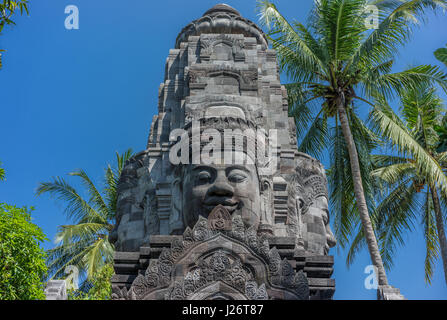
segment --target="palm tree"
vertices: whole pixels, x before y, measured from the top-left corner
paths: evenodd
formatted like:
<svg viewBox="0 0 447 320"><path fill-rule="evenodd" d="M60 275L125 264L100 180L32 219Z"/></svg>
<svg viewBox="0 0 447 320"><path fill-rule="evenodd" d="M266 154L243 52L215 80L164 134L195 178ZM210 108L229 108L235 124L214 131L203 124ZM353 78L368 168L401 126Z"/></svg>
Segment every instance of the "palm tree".
<svg viewBox="0 0 447 320"><path fill-rule="evenodd" d="M392 258L396 243L403 244L402 232L406 230L411 230L415 220L422 213L426 246L425 275L426 282L431 283L433 271L433 263L437 256L440 246L446 283L447 283L447 243L444 226L440 197L446 199L446 193L440 186L446 183L447 161L447 152L437 152L441 140L435 129L441 123L445 110L442 106L442 101L436 94L436 90L426 84L422 84L418 87L409 89L402 93L401 102L401 117L398 117L384 101L371 113L394 148L398 150L398 155L379 155L375 156L377 168L372 174L385 182L390 190L389 194L383 199L376 212L380 227L380 241L382 245L384 259L391 266ZM435 163L439 170L431 171L426 169L428 160Z"/></svg>
<svg viewBox="0 0 447 320"><path fill-rule="evenodd" d="M435 57L441 62L445 64L447 67L447 47L445 48L441 48L437 49L434 53Z"/></svg>
<svg viewBox="0 0 447 320"><path fill-rule="evenodd" d="M439 153L446 151L447 151L447 115L445 115L440 125L436 125L435 128L436 131L439 137L439 144L437 150L438 154Z"/></svg>
<svg viewBox="0 0 447 320"><path fill-rule="evenodd" d="M348 201L350 196L355 203L355 209L351 210L349 217L339 219L346 225L336 227L337 236L348 237L354 214L360 217L363 234L368 247L372 262L377 267L379 284L387 286L388 282L371 220L369 214L371 204L365 194L368 187L359 157L359 144L368 143L361 147L364 154L376 139L357 115L357 103L365 103L373 107L372 98L379 93L389 99L402 88L416 85L420 81L437 82L447 88L447 77L435 67L428 65L419 66L395 73L390 73L399 47L408 41L413 21L426 8L445 7L447 2L443 0L415 0L411 1L391 0L368 1L364 0L319 0L314 2L314 8L308 20L308 27L297 21L289 23L273 4L267 1L260 1L258 5L261 19L270 30L269 37L278 54L280 67L293 82L285 86L290 94L290 114L294 116L298 128L304 128L310 121L310 127L304 137L304 141L312 141L306 145L300 144L301 151L312 154L327 148L328 142L338 143L344 150L335 150L336 159L332 159L330 174L336 172L336 164L342 165L347 162L343 157L348 154L351 188L348 181L331 180L331 189L346 190L352 189L353 196L346 193L337 200ZM369 30L366 22L370 13L371 3L378 7L379 21L377 29ZM364 141L356 139L353 128L368 135ZM333 130L327 130L327 122L330 117L336 122ZM343 207L344 203L340 203L337 207ZM348 240L341 238L341 243Z"/></svg>
<svg viewBox="0 0 447 320"><path fill-rule="evenodd" d="M15 23L12 19L14 13L20 11L21 16L25 12L29 15L28 8L28 0L21 0L17 1L9 0L4 0L0 5L0 35L5 25L15 25ZM2 67L2 52L7 51L0 49L0 70Z"/></svg>
<svg viewBox="0 0 447 320"><path fill-rule="evenodd" d="M0 182L1 181L5 180L5 171L3 167L2 169L0 166ZM2 163L0 161L0 165L1 167Z"/></svg>
<svg viewBox="0 0 447 320"><path fill-rule="evenodd" d="M117 197L117 184L125 163L132 155L131 148L123 154L116 153L117 166L113 168L108 164L104 177L105 185L101 193L96 187L84 170L78 170L68 175L80 178L89 196L88 200L84 199L79 192L61 177L55 177L49 182L41 182L37 190L37 195L48 193L57 200L66 202L65 212L68 218L72 220L73 224L60 226L55 239L57 246L49 250L47 261L49 272L53 277L62 277L67 266L72 265L76 266L80 272L86 273L87 279L91 279L93 275L105 265L111 262L113 258L114 248L108 239L108 235L114 227Z"/></svg>

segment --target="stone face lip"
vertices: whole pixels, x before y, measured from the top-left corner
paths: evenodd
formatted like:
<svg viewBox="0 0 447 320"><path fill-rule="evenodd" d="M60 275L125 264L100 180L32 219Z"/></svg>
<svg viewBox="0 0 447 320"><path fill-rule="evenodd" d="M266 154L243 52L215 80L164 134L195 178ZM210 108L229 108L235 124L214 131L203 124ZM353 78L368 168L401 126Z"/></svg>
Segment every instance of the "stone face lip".
<svg viewBox="0 0 447 320"><path fill-rule="evenodd" d="M203 15L204 16L208 15L210 16L219 13L227 13L239 16L241 16L239 12L235 9L228 5L223 3L216 5L210 9L206 11Z"/></svg>

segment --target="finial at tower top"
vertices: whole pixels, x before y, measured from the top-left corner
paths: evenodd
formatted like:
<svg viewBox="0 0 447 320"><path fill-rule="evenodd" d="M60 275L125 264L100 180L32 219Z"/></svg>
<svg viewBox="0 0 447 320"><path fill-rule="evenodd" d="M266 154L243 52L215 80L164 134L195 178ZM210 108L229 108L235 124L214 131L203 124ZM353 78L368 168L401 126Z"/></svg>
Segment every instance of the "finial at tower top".
<svg viewBox="0 0 447 320"><path fill-rule="evenodd" d="M217 13L229 13L234 15L241 16L239 12L235 9L228 5L223 3L221 3L214 6L208 10L202 15L204 16L209 15L213 15Z"/></svg>
<svg viewBox="0 0 447 320"><path fill-rule="evenodd" d="M190 36L199 36L202 34L210 34L214 33L223 34L242 34L248 37L255 37L258 44L262 45L262 48L268 48L268 40L261 28L251 21L241 16L241 14L237 10L226 4L221 3L214 6L205 12L203 16L184 27L177 37L176 41L175 48L179 49L182 42L187 42Z"/></svg>

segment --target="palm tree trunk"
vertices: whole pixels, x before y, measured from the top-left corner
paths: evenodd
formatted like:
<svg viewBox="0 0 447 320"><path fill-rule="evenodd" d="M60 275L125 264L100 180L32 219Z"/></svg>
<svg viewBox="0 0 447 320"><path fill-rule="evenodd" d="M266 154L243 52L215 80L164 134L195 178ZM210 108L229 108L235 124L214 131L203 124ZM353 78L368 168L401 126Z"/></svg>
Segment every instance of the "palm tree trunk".
<svg viewBox="0 0 447 320"><path fill-rule="evenodd" d="M434 208L436 220L437 231L441 249L441 254L443 263L445 280L447 284L447 243L444 226L440 203L437 191L435 187L430 187Z"/></svg>
<svg viewBox="0 0 447 320"><path fill-rule="evenodd" d="M388 281L373 228L369 214L364 194L357 150L354 141L345 109L345 102L344 97L341 97L339 102L337 103L337 107L343 134L346 142L349 154L354 187L354 191L356 199L356 203L358 208L363 228L363 230L368 247L372 263L377 268L379 285L388 285Z"/></svg>

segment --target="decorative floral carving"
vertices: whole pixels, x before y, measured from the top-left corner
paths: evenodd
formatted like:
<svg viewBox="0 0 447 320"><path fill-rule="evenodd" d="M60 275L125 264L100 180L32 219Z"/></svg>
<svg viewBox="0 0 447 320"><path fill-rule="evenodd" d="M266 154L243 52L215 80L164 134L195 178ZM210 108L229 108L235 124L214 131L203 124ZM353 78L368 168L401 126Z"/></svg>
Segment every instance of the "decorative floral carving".
<svg viewBox="0 0 447 320"><path fill-rule="evenodd" d="M223 282L237 290L251 299L268 299L267 290L265 284L258 285L251 270L243 265L240 259L232 253L223 249L217 250L208 255L204 255L191 266L182 280L172 279L172 270L177 261L194 246L210 239L219 234L223 234L251 250L261 258L263 258L268 266L268 280L271 284L292 290L300 297L304 299L308 296L308 286L306 277L302 272L297 274L287 259L281 260L278 250L274 247L269 250L268 236L264 235L258 236L254 228L246 229L240 216L232 216L231 229L219 228L220 224L213 223L201 216L193 229L187 228L183 234L183 238L174 240L170 249L164 248L157 260L151 260L144 275L139 275L134 281L129 292L115 288L112 295L113 299L142 299L153 290L160 288L171 288L165 295L165 299L185 299L193 294L208 284L218 281ZM224 207L214 211L223 210L221 217L227 219L231 217ZM209 215L211 219L218 217L217 215Z"/></svg>
<svg viewBox="0 0 447 320"><path fill-rule="evenodd" d="M232 219L232 229L231 236L239 240L244 241L245 237L245 227L243 223L242 217L239 215L235 215Z"/></svg>
<svg viewBox="0 0 447 320"><path fill-rule="evenodd" d="M268 300L268 296L266 288L264 283L262 284L258 287L258 284L254 281L247 281L245 288L245 292L247 296L250 300Z"/></svg>
<svg viewBox="0 0 447 320"><path fill-rule="evenodd" d="M227 255L221 251L217 251L211 258L210 261L210 265L212 272L217 273L223 273L230 265L230 261Z"/></svg>
<svg viewBox="0 0 447 320"><path fill-rule="evenodd" d="M273 275L277 275L279 272L280 265L281 259L278 251L276 247L273 247L269 252L269 269L271 274Z"/></svg>
<svg viewBox="0 0 447 320"><path fill-rule="evenodd" d="M208 220L201 216L199 216L199 219L192 231L193 237L195 241L203 241L205 240L209 237L210 231L208 227Z"/></svg>
<svg viewBox="0 0 447 320"><path fill-rule="evenodd" d="M158 264L155 260L151 260L145 274L147 285L150 287L154 287L158 286L159 282L159 271Z"/></svg>
<svg viewBox="0 0 447 320"><path fill-rule="evenodd" d="M232 228L232 223L231 216L227 210L221 205L218 205L213 209L209 215L208 220L208 227L212 230L231 230Z"/></svg>
<svg viewBox="0 0 447 320"><path fill-rule="evenodd" d="M183 235L183 242L182 240L183 248L185 249L187 248L195 242L192 231L189 227L187 227Z"/></svg>
<svg viewBox="0 0 447 320"><path fill-rule="evenodd" d="M136 279L134 281L131 288L132 293L136 295L137 299L142 299L145 293L147 292L148 286L146 282L146 277L142 275L138 275Z"/></svg>
<svg viewBox="0 0 447 320"><path fill-rule="evenodd" d="M119 286L115 285L113 285L112 288L112 296L111 294L112 300L128 300L128 292L126 287L123 287L121 290Z"/></svg>
<svg viewBox="0 0 447 320"><path fill-rule="evenodd" d="M243 267L241 262L236 258L231 265L231 259L235 259L223 250L218 250L205 260L198 261L196 269L187 273L183 281L179 281L175 283L174 287L167 296L168 299L186 299L191 295L209 283L217 281L221 281L244 293L247 281L252 276Z"/></svg>
<svg viewBox="0 0 447 320"><path fill-rule="evenodd" d="M183 245L183 241L179 239L174 239L173 243L172 241L171 252L172 257L174 260L176 259L182 254L184 249Z"/></svg>
<svg viewBox="0 0 447 320"><path fill-rule="evenodd" d="M214 52L214 48L218 45L223 43L230 47L231 47L233 57L234 61L245 61L245 56L244 47L245 47L243 39L238 39L232 36L225 34L220 34L216 36L214 34L211 38L208 36L202 36L200 40L200 56L202 60L208 61Z"/></svg>

